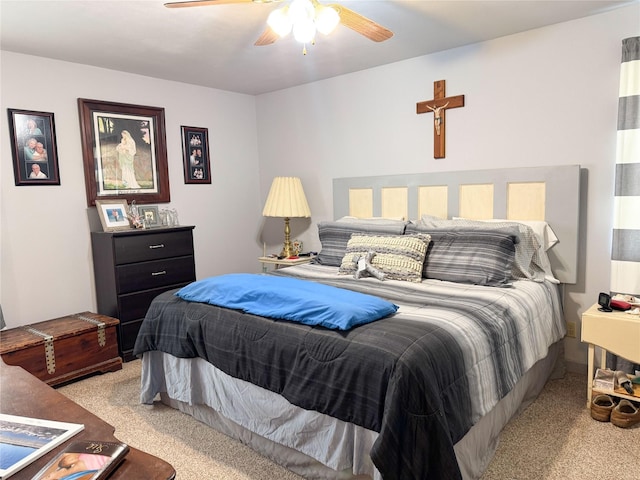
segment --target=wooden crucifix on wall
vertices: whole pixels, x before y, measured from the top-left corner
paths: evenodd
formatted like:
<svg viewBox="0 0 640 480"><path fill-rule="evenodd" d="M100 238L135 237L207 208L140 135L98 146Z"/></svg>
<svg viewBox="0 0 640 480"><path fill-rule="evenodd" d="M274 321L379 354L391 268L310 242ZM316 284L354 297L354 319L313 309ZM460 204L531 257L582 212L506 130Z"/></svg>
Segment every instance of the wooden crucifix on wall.
<svg viewBox="0 0 640 480"><path fill-rule="evenodd" d="M450 97L446 97L445 88L445 80L434 81L434 99L417 103L417 108L416 113L419 114L432 112L434 116L433 131L434 129L434 158L445 158L445 136L446 132L445 127L445 110L453 108L464 107L464 95L459 95Z"/></svg>

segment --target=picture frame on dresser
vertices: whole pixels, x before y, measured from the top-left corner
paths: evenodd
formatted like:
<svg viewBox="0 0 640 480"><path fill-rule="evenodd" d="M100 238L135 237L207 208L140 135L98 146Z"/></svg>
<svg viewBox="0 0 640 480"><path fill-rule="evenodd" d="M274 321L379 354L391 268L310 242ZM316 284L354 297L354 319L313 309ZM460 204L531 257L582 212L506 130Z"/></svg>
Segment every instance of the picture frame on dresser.
<svg viewBox="0 0 640 480"><path fill-rule="evenodd" d="M135 105L78 98L85 181L85 186L88 206L94 206L96 200L113 199L126 199L140 204L170 202L170 196L165 127L164 108L158 107Z"/></svg>
<svg viewBox="0 0 640 480"><path fill-rule="evenodd" d="M116 231L129 230L131 227L127 214L128 210L127 200L96 200L96 208L104 231Z"/></svg>
<svg viewBox="0 0 640 480"><path fill-rule="evenodd" d="M36 185L60 185L60 181L57 150L54 117L53 113L14 109L9 108L8 113L9 127L13 161L15 186Z"/></svg>
<svg viewBox="0 0 640 480"><path fill-rule="evenodd" d="M184 178L185 184L211 184L210 154L209 151L208 128L181 126Z"/></svg>
<svg viewBox="0 0 640 480"><path fill-rule="evenodd" d="M159 211L157 206L144 205L139 207L140 216L143 220L144 226L146 228L152 228L156 227L161 226L159 215Z"/></svg>

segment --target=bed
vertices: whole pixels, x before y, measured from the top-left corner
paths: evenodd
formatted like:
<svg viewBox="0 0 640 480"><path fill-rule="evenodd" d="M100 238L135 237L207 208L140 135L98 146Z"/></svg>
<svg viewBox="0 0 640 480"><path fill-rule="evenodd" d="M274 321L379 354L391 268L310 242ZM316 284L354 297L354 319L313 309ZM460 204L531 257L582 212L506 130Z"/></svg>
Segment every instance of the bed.
<svg viewBox="0 0 640 480"><path fill-rule="evenodd" d="M160 295L152 302L136 342L135 353L143 358L141 402L152 403L156 397L231 436L307 478L372 478L376 479L479 478L493 456L501 428L538 394L560 360L565 329L562 311L561 284L576 282L580 175L579 166L342 179L334 180L334 212L337 220L317 224L322 247L316 263L278 270L269 275L275 281L305 282L385 299L398 310L376 321L341 330L271 318L248 311L179 298L174 290ZM387 273L383 282L373 277L355 278L353 257L371 249L371 241L377 246L378 268Z"/></svg>

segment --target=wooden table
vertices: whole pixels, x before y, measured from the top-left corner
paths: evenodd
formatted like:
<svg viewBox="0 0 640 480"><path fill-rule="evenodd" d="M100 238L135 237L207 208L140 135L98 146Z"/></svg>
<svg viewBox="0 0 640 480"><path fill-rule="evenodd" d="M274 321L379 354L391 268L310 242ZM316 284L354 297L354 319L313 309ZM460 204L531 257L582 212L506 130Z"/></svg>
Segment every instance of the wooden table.
<svg viewBox="0 0 640 480"><path fill-rule="evenodd" d="M64 422L81 423L85 425L85 429L71 439L118 441L114 436L115 428L55 390L20 367L8 365L0 361L0 413ZM130 451L123 462L108 479L113 480L131 480L135 479L154 480L171 480L175 478L175 471L170 464L158 458L130 446ZM65 442L12 476L10 480L30 479L55 455L61 451L69 442Z"/></svg>

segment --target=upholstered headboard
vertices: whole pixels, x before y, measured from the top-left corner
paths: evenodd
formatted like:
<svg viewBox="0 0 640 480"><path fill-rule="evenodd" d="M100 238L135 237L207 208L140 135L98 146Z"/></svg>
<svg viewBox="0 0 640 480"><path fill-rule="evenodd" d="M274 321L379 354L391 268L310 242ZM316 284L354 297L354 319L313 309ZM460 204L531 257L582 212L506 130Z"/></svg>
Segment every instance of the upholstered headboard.
<svg viewBox="0 0 640 480"><path fill-rule="evenodd" d="M376 217L418 219L424 214L445 218L460 217L474 219L545 220L550 226L560 241L548 253L555 276L563 283L576 283L577 279L580 190L580 165L486 170L343 178L334 179L333 184L334 217L352 216L361 218Z"/></svg>

